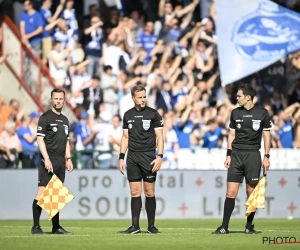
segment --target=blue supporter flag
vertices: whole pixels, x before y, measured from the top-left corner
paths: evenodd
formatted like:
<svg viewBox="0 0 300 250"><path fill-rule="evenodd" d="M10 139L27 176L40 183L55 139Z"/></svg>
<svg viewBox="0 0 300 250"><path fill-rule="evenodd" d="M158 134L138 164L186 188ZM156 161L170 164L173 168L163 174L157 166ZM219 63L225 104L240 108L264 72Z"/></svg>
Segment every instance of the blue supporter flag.
<svg viewBox="0 0 300 250"><path fill-rule="evenodd" d="M222 0L216 2L216 13L217 19L216 21L218 41L218 56L221 74L222 85L224 86L245 77L262 69L281 59L287 55L300 49L300 14L299 14L268 0Z"/></svg>

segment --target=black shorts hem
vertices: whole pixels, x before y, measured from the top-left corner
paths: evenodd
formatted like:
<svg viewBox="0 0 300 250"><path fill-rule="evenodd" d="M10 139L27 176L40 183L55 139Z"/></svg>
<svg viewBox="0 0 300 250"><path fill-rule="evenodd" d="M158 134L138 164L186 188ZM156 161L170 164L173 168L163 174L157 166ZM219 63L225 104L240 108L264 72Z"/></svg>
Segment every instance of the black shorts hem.
<svg viewBox="0 0 300 250"><path fill-rule="evenodd" d="M143 179L144 182L152 183L156 182L156 179L152 180L154 179Z"/></svg>
<svg viewBox="0 0 300 250"><path fill-rule="evenodd" d="M259 181L251 182L247 182L246 180L246 184L255 185L256 185L260 182Z"/></svg>
<svg viewBox="0 0 300 250"><path fill-rule="evenodd" d="M130 180L128 179L129 182L141 182L142 180L142 178L138 179L134 179Z"/></svg>

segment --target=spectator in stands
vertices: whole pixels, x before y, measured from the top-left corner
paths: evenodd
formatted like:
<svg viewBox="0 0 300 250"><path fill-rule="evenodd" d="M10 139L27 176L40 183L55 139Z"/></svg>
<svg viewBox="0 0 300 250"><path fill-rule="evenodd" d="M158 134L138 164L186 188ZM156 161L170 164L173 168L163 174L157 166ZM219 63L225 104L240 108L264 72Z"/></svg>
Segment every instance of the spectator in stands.
<svg viewBox="0 0 300 250"><path fill-rule="evenodd" d="M106 35L108 38L109 34L113 31L111 30L115 28L118 26L119 17L119 14L117 10L113 9L110 11L109 20L105 22L104 21L104 25L103 28Z"/></svg>
<svg viewBox="0 0 300 250"><path fill-rule="evenodd" d="M280 118L276 115L275 114L272 118L272 122L271 137L271 147L274 148L282 148L282 147L279 134L280 134L279 119Z"/></svg>
<svg viewBox="0 0 300 250"><path fill-rule="evenodd" d="M190 148L190 137L193 130L193 125L194 125L190 115L192 110L192 106L188 106L182 113L177 120L175 124L174 129L177 135L180 149L181 148Z"/></svg>
<svg viewBox="0 0 300 250"><path fill-rule="evenodd" d="M112 124L114 128L114 131L112 136L109 142L112 144L112 167L117 169L119 161L119 156L121 139L123 134L123 130L121 122L122 120L120 116L118 115L114 115L112 120Z"/></svg>
<svg viewBox="0 0 300 250"><path fill-rule="evenodd" d="M52 45L52 29L56 26L59 21L58 17L63 9L63 7L65 0L61 0L60 3L56 9L55 14L54 12L53 16L51 12L52 0L43 0L40 12L43 19L44 25L43 37L42 44L42 56L45 60L47 58L50 51L51 51Z"/></svg>
<svg viewBox="0 0 300 250"><path fill-rule="evenodd" d="M36 132L38 130L34 130L30 128L30 126L31 120L39 117L39 114L34 112L29 115L24 115L22 119L21 118L22 124L19 128L18 127L17 133L22 146L23 151L22 154L22 167L23 169L28 168L35 168L36 166L36 159L38 148L38 146L36 142L37 137Z"/></svg>
<svg viewBox="0 0 300 250"><path fill-rule="evenodd" d="M211 119L207 122L206 127L207 125L208 129L204 134L203 142L203 146L201 147L210 149L215 148L221 148L223 136L227 135L227 131L226 130L219 127L215 119Z"/></svg>
<svg viewBox="0 0 300 250"><path fill-rule="evenodd" d="M291 105L296 102L300 103L300 79L298 79L298 80L289 91L288 94L288 101L289 105ZM299 57L300 59L300 56Z"/></svg>
<svg viewBox="0 0 300 250"><path fill-rule="evenodd" d="M98 74L100 62L100 58L102 54L102 40L103 36L102 27L103 23L100 19L99 17L95 16L91 18L91 20L89 26L85 27L84 32L84 33L87 38L86 37L87 44L85 50L85 54L87 59L92 61L92 63L88 65L88 74L91 76L95 74Z"/></svg>
<svg viewBox="0 0 300 250"><path fill-rule="evenodd" d="M32 0L25 0L24 3L24 11L21 13L20 18L20 29L22 40L25 45L30 44L34 51L39 55L41 54L43 31L44 23L41 14L34 9L34 4Z"/></svg>
<svg viewBox="0 0 300 250"><path fill-rule="evenodd" d="M213 21L208 17L206 17L202 19L201 24L202 25L200 29L200 38L206 40L212 44L216 44L217 42L217 37L214 31L214 26Z"/></svg>
<svg viewBox="0 0 300 250"><path fill-rule="evenodd" d="M78 24L75 11L73 8L74 4L74 0L65 0L65 9L62 13L61 18L62 18L67 21L66 22L68 30L68 32L72 33L74 38L76 42L79 40L79 35Z"/></svg>
<svg viewBox="0 0 300 250"><path fill-rule="evenodd" d="M99 15L98 6L95 4L91 4L89 7L89 14L85 16L84 17L83 23L83 27L90 27L91 25L91 19L94 17L98 17Z"/></svg>
<svg viewBox="0 0 300 250"><path fill-rule="evenodd" d="M61 87L66 83L67 73L67 61L66 61L70 54L70 50L67 48L63 50L62 49L62 42L57 40L58 41L54 41L53 48L49 54L48 57L49 68L50 72L50 76L55 80L55 84L57 87Z"/></svg>
<svg viewBox="0 0 300 250"><path fill-rule="evenodd" d="M76 124L75 131L75 141L76 139L75 149L78 151L84 151L80 153L81 159L81 168L84 169L92 169L94 164L93 163L93 158L94 140L97 134L97 132L92 132L89 127L89 115L87 111L82 111L80 115L80 121Z"/></svg>
<svg viewBox="0 0 300 250"><path fill-rule="evenodd" d="M83 96L83 104L82 104L85 109L86 110L90 113L95 113L96 117L98 117L100 112L100 105L102 105L104 100L103 97L103 91L100 85L100 77L95 75L94 77L93 75L91 86L82 90Z"/></svg>
<svg viewBox="0 0 300 250"><path fill-rule="evenodd" d="M95 147L96 153L95 151L94 157L98 164L98 168L101 169L105 169L110 168L112 164L112 159L111 146L112 139L114 132L114 128L112 124L110 124L111 120L111 114L107 111L102 111L99 116L99 117L93 127L93 130L97 132L97 134L95 140Z"/></svg>
<svg viewBox="0 0 300 250"><path fill-rule="evenodd" d="M5 131L3 131L0 135L0 168L17 168L18 166L19 157L19 153L22 152L22 146L20 141L16 132L16 123L10 120L6 122L5 127Z"/></svg>
<svg viewBox="0 0 300 250"><path fill-rule="evenodd" d="M161 89L159 89L156 93L156 108L162 108L165 113L166 113L171 110L173 110L173 102L172 87L169 81L164 81L166 82L163 82Z"/></svg>
<svg viewBox="0 0 300 250"><path fill-rule="evenodd" d="M146 62L147 64L151 59L151 52L155 46L157 38L153 33L153 22L148 21L145 25L144 29L144 33L139 36L137 40L141 47L145 49L147 53Z"/></svg>
<svg viewBox="0 0 300 250"><path fill-rule="evenodd" d="M24 114L28 104L28 100L26 99L22 106L22 108L23 109L19 110L20 106L20 101L14 98L10 100L9 105L2 105L1 110L0 124L3 126L0 126L0 132L2 132L1 127L5 127L4 126L8 120L9 120L13 121L17 123L17 126L20 126L20 121Z"/></svg>
<svg viewBox="0 0 300 250"><path fill-rule="evenodd" d="M81 106L83 103L83 94L82 90L89 88L92 84L91 78L92 78L87 72L87 65L91 64L92 63L90 60L86 60L81 63L79 63L75 66L70 66L69 69L69 75L71 79L71 102L74 107Z"/></svg>
<svg viewBox="0 0 300 250"><path fill-rule="evenodd" d="M294 139L294 135L293 130L295 124L299 117L295 117L295 114L300 115L300 112L297 112L300 106L299 103L294 103L288 107L284 110L280 110L278 113L279 121L279 127L278 136L279 134L281 144L283 148L293 148Z"/></svg>
<svg viewBox="0 0 300 250"><path fill-rule="evenodd" d="M173 122L172 117L164 116L164 140L165 144L164 149L164 156L162 165L162 169L176 169L178 168L177 163L179 150L179 146L177 134L173 128Z"/></svg>
<svg viewBox="0 0 300 250"><path fill-rule="evenodd" d="M112 71L112 67L108 65L103 67L103 73L101 74L103 94L103 98L105 109L109 112L114 115L118 113L118 105L117 100L118 102L117 91L118 93L117 77L114 76Z"/></svg>
<svg viewBox="0 0 300 250"><path fill-rule="evenodd" d="M76 42L75 38L75 34L73 30L68 30L67 24L65 20L63 19L59 19L59 21L55 30L53 37L54 40L59 41L62 43L61 50L65 50L67 47L69 50L73 50L75 48Z"/></svg>

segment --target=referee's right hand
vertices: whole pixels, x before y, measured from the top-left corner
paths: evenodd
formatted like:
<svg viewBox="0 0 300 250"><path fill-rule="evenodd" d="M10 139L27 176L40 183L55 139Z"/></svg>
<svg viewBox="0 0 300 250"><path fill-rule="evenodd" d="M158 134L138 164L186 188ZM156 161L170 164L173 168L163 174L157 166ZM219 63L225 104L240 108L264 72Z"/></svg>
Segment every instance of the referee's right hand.
<svg viewBox="0 0 300 250"><path fill-rule="evenodd" d="M225 168L227 168L227 170L230 166L231 160L231 156L227 156L225 161L224 164Z"/></svg>
<svg viewBox="0 0 300 250"><path fill-rule="evenodd" d="M51 172L53 172L53 169L52 164L49 158L47 159L45 159L45 167L48 171L48 173Z"/></svg>
<svg viewBox="0 0 300 250"><path fill-rule="evenodd" d="M120 172L124 175L125 173L125 163L123 159L120 159L119 162L119 166L118 167Z"/></svg>

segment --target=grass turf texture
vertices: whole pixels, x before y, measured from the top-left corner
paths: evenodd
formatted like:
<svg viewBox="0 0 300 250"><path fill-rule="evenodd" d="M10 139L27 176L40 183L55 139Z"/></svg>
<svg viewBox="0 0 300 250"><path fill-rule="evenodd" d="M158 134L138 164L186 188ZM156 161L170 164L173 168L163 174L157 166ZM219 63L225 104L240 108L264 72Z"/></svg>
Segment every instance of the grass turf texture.
<svg viewBox="0 0 300 250"><path fill-rule="evenodd" d="M61 224L67 230L74 232L74 235L50 235L52 223L47 221L41 221L42 229L50 234L44 235L31 235L30 230L32 225L32 221L0 221L0 250L20 249L25 250L32 250L39 249L46 250L67 249L71 250L98 249L105 250L128 249L132 250L155 249L187 250L192 249L240 249L244 250L249 249L253 250L264 249L300 249L300 245L268 245L268 243L262 244L263 237L296 237L297 241L300 241L300 219L289 220L285 219L280 220L264 219L259 219L255 220L255 228L259 233L255 235L247 235L243 233L245 225L245 220L231 220L230 229L231 234L225 235L212 235L211 232L215 230L220 224L220 220L157 220L156 225L163 234L157 235L150 235L146 233L147 221L141 221L142 234L136 235L122 235L117 232L124 230L130 225L130 221L113 221L109 220L87 221L62 221Z"/></svg>

